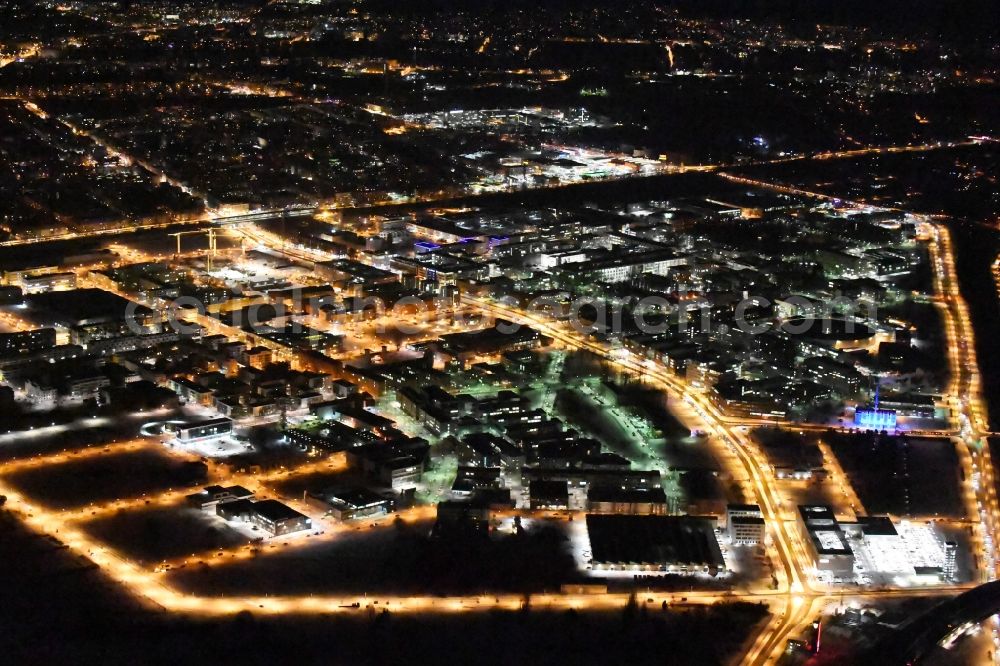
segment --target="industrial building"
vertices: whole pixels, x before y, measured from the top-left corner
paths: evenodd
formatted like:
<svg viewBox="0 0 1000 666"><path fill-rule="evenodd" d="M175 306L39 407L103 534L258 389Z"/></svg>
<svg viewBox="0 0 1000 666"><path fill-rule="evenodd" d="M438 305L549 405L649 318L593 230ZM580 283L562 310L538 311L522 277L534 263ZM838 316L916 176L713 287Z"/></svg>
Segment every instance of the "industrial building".
<svg viewBox="0 0 1000 666"><path fill-rule="evenodd" d="M831 507L823 505L799 505L797 515L797 525L802 533L810 556L817 571L824 572L838 578L848 578L853 576L855 559L854 554L846 539L842 528L835 516Z"/></svg>
<svg viewBox="0 0 1000 666"><path fill-rule="evenodd" d="M176 433L177 439L183 442L191 442L209 439L229 435L232 431L233 427L233 423L232 419L226 418L214 418L180 425L176 426Z"/></svg>
<svg viewBox="0 0 1000 666"><path fill-rule="evenodd" d="M217 504L216 509L217 515L231 521L240 521L248 523L262 530L269 536L281 536L311 529L313 525L311 519L279 501L271 499L254 502L248 499L239 499Z"/></svg>
<svg viewBox="0 0 1000 666"><path fill-rule="evenodd" d="M213 485L205 488L200 492L187 496L187 502L192 506L204 511L214 512L219 504L240 500L251 500L255 493L241 486L227 486Z"/></svg>
<svg viewBox="0 0 1000 666"><path fill-rule="evenodd" d="M586 524L592 558L592 566L596 570L675 573L705 573L716 576L727 568L715 534L715 518L688 516L636 516L587 514Z"/></svg>
<svg viewBox="0 0 1000 666"><path fill-rule="evenodd" d="M307 495L307 501L321 509L326 511L337 520L345 521L385 516L395 510L395 501L393 497L381 494L362 488L340 490L330 490L319 493Z"/></svg>

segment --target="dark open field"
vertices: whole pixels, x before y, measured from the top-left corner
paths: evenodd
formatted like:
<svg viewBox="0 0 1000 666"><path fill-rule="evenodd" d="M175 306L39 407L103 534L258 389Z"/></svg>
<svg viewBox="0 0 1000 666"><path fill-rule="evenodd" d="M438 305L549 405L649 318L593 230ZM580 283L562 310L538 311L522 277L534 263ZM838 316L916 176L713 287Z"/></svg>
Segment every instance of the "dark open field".
<svg viewBox="0 0 1000 666"><path fill-rule="evenodd" d="M203 466L171 459L168 455L154 450L142 450L128 453L110 453L96 457L13 472L6 477L10 483L32 498L52 508L76 508L92 503L157 494L164 491L194 486L202 480L204 473Z"/></svg>
<svg viewBox="0 0 1000 666"><path fill-rule="evenodd" d="M171 507L158 507L134 511L126 511L96 519L84 525L86 531L129 557L148 565L161 561L199 554L210 558L217 549L230 548L249 543L249 539L229 527L220 519L199 510L180 505Z"/></svg>
<svg viewBox="0 0 1000 666"><path fill-rule="evenodd" d="M210 567L190 567L170 574L172 583L190 592L206 595L344 593L475 593L484 591L527 592L558 589L561 583L578 579L578 575L563 532L547 526L528 530L521 536L430 538L431 523L423 522L410 525L392 525L339 536L333 542L258 555L256 559L242 560Z"/></svg>
<svg viewBox="0 0 1000 666"><path fill-rule="evenodd" d="M964 517L964 510L960 493L960 474L957 454L951 441L939 438L917 438L882 436L871 433L849 434L837 433L827 436L831 447L869 513L889 513L901 516L933 517Z"/></svg>

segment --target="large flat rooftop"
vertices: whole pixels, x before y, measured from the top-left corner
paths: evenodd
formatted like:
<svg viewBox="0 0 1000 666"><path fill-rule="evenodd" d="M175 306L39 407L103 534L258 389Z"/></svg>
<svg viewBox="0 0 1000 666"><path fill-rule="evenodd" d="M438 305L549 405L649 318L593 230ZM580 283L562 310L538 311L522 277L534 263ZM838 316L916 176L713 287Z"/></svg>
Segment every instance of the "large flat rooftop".
<svg viewBox="0 0 1000 666"><path fill-rule="evenodd" d="M638 564L724 567L724 560L714 532L714 519L691 516L657 516L601 515L590 514L585 517L591 546L592 560L600 564Z"/></svg>

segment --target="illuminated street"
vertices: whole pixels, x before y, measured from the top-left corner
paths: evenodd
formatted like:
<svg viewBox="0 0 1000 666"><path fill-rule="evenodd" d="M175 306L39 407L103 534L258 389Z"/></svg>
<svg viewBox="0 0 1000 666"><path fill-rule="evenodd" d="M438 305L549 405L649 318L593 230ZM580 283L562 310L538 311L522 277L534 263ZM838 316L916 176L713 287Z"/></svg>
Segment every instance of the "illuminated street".
<svg viewBox="0 0 1000 666"><path fill-rule="evenodd" d="M312 663L643 664L780 666L1000 664L1000 480L992 462L1000 436L1000 219L995 6L970 0L956 12L922 0L773 3L430 3L372 0L217 0L202 2L0 2L0 533L4 663Z"/></svg>

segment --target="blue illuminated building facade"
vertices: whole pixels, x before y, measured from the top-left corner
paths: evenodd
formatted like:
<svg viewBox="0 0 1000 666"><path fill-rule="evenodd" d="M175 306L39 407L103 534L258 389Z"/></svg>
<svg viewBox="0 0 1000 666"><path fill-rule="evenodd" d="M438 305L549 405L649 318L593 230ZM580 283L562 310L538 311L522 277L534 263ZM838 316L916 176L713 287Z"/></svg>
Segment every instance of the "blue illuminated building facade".
<svg viewBox="0 0 1000 666"><path fill-rule="evenodd" d="M897 415L895 411L875 408L860 408L855 411L854 425L859 428L875 430L895 430L897 423Z"/></svg>
<svg viewBox="0 0 1000 666"><path fill-rule="evenodd" d="M895 430L897 426L897 414L895 410L879 409L879 393L876 387L874 407L859 408L855 410L854 424L856 427L869 430Z"/></svg>

